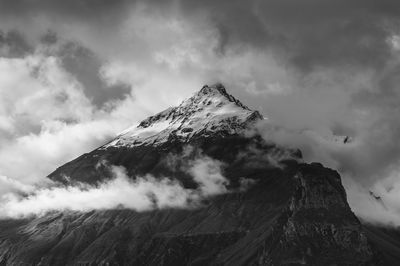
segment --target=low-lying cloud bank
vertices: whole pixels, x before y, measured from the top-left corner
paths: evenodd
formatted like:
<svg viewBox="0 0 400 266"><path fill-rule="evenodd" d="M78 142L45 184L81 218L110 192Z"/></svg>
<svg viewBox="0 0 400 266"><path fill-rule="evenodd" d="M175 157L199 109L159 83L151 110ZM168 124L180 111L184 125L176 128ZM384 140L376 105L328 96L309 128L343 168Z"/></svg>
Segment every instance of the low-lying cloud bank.
<svg viewBox="0 0 400 266"><path fill-rule="evenodd" d="M124 208L140 211L168 208L192 208L198 206L205 197L231 192L226 186L230 183L221 173L222 163L207 156L201 156L189 161L183 170L190 174L198 187L194 189L186 188L177 180L168 177L158 178L148 175L134 179L128 177L125 168L117 166L110 166L114 175L113 179L95 186L80 184L65 186L49 186L40 188L28 187L21 184L12 184L13 188L2 196L0 202L0 218L21 218L36 215L42 215L52 211L64 211L68 210L85 212L93 210Z"/></svg>

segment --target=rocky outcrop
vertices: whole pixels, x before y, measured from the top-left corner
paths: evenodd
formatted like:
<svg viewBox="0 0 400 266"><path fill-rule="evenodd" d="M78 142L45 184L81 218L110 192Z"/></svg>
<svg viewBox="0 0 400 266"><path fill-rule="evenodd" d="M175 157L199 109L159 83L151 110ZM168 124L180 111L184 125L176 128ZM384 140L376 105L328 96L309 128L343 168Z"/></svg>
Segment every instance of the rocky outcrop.
<svg viewBox="0 0 400 266"><path fill-rule="evenodd" d="M299 167L299 171L294 176L294 194L291 198L289 208L285 213L278 244L273 252L266 252L263 260L272 265L278 265L294 263L309 265L328 265L333 262L339 265L373 265L380 262L371 260L376 255L369 244L366 236L362 229L360 222L350 210L346 198L345 192L338 173L324 167L320 164L314 163L310 165L304 164Z"/></svg>

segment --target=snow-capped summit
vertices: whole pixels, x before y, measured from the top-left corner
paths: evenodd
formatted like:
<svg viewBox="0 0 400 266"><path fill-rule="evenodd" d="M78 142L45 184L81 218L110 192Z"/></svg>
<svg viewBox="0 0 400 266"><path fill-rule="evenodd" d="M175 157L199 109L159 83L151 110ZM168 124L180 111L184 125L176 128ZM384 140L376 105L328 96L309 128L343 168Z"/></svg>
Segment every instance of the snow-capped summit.
<svg viewBox="0 0 400 266"><path fill-rule="evenodd" d="M226 135L239 133L242 130L251 122L262 118L259 112L252 110L228 93L222 84L217 84L210 86L206 85L199 91L176 107L169 108L161 112L142 121L139 125L131 127L123 131L119 136L102 148L124 146L137 146L145 144L149 145L159 145L166 142L171 138L176 138L182 141L187 141L196 136L208 136L218 134L222 134Z"/></svg>

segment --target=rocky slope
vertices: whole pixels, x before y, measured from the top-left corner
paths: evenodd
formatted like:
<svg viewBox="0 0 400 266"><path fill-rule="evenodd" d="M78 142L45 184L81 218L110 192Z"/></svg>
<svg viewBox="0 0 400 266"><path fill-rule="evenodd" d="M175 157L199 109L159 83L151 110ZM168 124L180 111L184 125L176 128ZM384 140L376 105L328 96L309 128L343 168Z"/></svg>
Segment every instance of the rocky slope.
<svg viewBox="0 0 400 266"><path fill-rule="evenodd" d="M156 178L168 176L177 180L186 188L197 188L190 174L179 167L172 167L167 158L178 158L178 165L199 153L221 162L224 177L229 181L228 193L208 197L196 208L167 208L140 212L124 209L107 210L84 213L70 212L50 213L42 217L0 221L0 265L384 265L383 257L369 241L359 221L351 211L338 173L317 163L309 164L302 163L300 151L286 150L264 141L256 136L249 138L243 135L246 128L259 119L263 119L259 113L251 110L226 92L222 85L205 87L178 107L168 109L121 133L115 140L58 168L49 178L64 183L84 182L96 183L113 177L106 164L124 166L131 178L151 174ZM248 181L248 187L243 190L243 179ZM185 151L189 145L192 152L188 155Z"/></svg>
<svg viewBox="0 0 400 266"><path fill-rule="evenodd" d="M373 225L366 223L363 228L369 240L379 251L383 256L385 265L391 266L395 266L399 265L400 259L400 227L386 227L382 225L381 226L377 225Z"/></svg>

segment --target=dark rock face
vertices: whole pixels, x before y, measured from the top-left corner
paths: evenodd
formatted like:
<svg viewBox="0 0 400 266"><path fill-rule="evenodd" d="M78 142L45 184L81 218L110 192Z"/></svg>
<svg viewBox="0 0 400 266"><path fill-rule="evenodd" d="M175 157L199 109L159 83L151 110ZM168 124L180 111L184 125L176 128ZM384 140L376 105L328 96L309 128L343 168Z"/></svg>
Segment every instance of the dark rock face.
<svg viewBox="0 0 400 266"><path fill-rule="evenodd" d="M400 228L380 226L377 225L365 224L363 228L369 240L376 249L380 251L384 259L385 266L395 266L399 265L400 259Z"/></svg>

